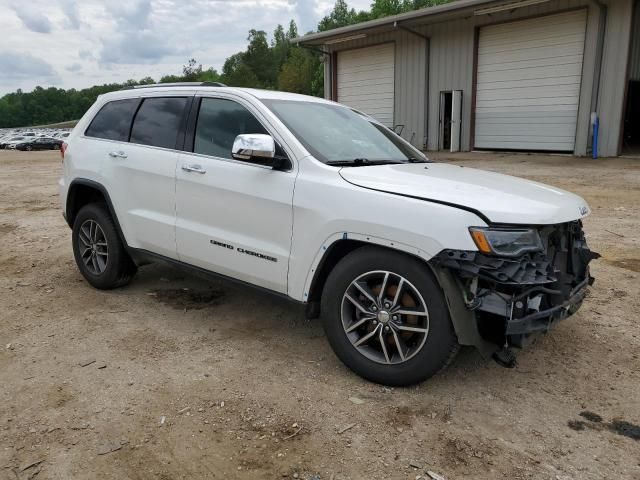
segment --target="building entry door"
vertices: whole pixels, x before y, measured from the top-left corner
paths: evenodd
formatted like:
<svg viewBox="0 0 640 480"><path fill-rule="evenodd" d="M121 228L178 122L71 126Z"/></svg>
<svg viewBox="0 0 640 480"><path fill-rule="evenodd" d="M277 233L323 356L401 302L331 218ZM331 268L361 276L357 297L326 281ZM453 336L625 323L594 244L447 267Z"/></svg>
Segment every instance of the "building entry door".
<svg viewBox="0 0 640 480"><path fill-rule="evenodd" d="M439 130L439 150L448 150L452 152L460 151L462 114L462 90L454 90L452 91L444 91L440 93L440 107Z"/></svg>

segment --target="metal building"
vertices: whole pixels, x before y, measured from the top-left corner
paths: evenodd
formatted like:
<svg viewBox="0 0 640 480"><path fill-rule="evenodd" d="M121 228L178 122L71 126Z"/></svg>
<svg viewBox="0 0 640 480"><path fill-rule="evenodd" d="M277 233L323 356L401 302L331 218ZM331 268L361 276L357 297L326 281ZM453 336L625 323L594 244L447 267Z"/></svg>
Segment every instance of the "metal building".
<svg viewBox="0 0 640 480"><path fill-rule="evenodd" d="M561 152L588 155L596 146L601 156L614 156L640 148L640 0L459 0L447 4L301 37L293 41L303 46L322 50L325 54L325 96L374 116L417 146L429 150L499 150ZM596 118L599 126L597 143L592 135Z"/></svg>

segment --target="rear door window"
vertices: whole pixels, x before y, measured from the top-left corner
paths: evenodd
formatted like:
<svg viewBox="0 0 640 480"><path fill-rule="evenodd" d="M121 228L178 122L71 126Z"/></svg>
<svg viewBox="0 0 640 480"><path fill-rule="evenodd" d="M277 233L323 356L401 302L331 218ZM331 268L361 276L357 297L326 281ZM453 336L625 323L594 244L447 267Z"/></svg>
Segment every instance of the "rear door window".
<svg viewBox="0 0 640 480"><path fill-rule="evenodd" d="M165 97L159 98L145 98L135 117L131 133L130 142L138 144L147 145L172 149L176 148L176 144L187 101L187 97Z"/></svg>
<svg viewBox="0 0 640 480"><path fill-rule="evenodd" d="M140 101L141 100L137 99L129 99L112 101L103 106L91 123L85 133L86 136L104 139L122 141L127 142L132 120Z"/></svg>

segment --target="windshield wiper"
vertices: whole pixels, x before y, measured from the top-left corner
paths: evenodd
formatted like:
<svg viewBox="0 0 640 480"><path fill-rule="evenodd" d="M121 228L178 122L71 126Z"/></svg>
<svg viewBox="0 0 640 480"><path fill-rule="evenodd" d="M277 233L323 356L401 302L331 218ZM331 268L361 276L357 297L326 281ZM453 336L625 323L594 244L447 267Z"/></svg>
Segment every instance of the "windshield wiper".
<svg viewBox="0 0 640 480"><path fill-rule="evenodd" d="M343 160L327 161L326 164L334 166L359 166L371 164L371 162L366 158L358 158L354 159L348 160Z"/></svg>
<svg viewBox="0 0 640 480"><path fill-rule="evenodd" d="M425 159L421 159L413 157L411 157L407 159L409 163L433 163L429 160Z"/></svg>
<svg viewBox="0 0 640 480"><path fill-rule="evenodd" d="M395 160L370 160L366 158L355 158L357 159L343 160L337 160L324 162L328 165L335 166L360 166L377 165L400 164L406 162Z"/></svg>

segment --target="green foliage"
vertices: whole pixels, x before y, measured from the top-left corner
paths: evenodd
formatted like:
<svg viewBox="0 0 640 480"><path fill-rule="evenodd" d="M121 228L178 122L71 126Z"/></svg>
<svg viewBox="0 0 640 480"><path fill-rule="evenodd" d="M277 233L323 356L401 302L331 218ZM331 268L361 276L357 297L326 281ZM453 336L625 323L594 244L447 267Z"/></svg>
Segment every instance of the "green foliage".
<svg viewBox="0 0 640 480"><path fill-rule="evenodd" d="M313 83L316 72L318 62L313 53L308 50L297 48L293 48L289 58L283 66L278 78L278 89L286 91L309 95L313 95Z"/></svg>
<svg viewBox="0 0 640 480"><path fill-rule="evenodd" d="M394 15L405 12L405 4L408 3L404 0L377 0L372 3L370 15L373 19L391 15Z"/></svg>
<svg viewBox="0 0 640 480"><path fill-rule="evenodd" d="M289 29L287 34L287 38L290 40L294 38L298 37L298 31L297 26L294 20L290 21Z"/></svg>
<svg viewBox="0 0 640 480"><path fill-rule="evenodd" d="M403 13L414 10L438 5L446 3L453 0L373 0L369 11L362 11L358 12L354 9L349 7L345 0L336 0L333 10L321 20L318 26L318 31L324 31L355 24L392 15Z"/></svg>
<svg viewBox="0 0 640 480"><path fill-rule="evenodd" d="M269 43L266 32L253 29L249 30L247 50L230 55L225 62L221 74L212 68L206 69L192 57L182 69L182 75L166 75L160 78L160 83L171 83L189 81L199 81L222 82L230 86L276 89L318 96L324 96L324 56L316 51L291 45L291 40L299 35L296 23L292 19L286 30L281 24L277 26ZM25 93L20 90L0 98L0 128L46 124L80 118L95 101L98 95L129 86L155 83L151 76L138 80L129 80L121 84L106 84L80 90L36 87L32 92ZM369 20L445 3L451 0L372 0L370 11L357 11L349 6L345 0L336 0L333 10L318 23L318 31L325 31Z"/></svg>
<svg viewBox="0 0 640 480"><path fill-rule="evenodd" d="M198 64L194 58L188 59L187 65L183 65L183 79L186 81L196 81L202 73L202 64Z"/></svg>
<svg viewBox="0 0 640 480"><path fill-rule="evenodd" d="M250 69L258 79L257 87L268 88L274 88L278 71L278 67L273 60L273 53L268 43L266 32L251 29L247 39L249 42L247 49L243 56L243 64Z"/></svg>
<svg viewBox="0 0 640 480"><path fill-rule="evenodd" d="M31 92L25 93L20 90L6 95L0 99L0 127L26 126L53 123L80 118L84 113L95 101L98 95L123 88L132 81L128 81L124 84L106 84L79 90L73 89L65 90L52 87L45 89L37 87Z"/></svg>
<svg viewBox="0 0 640 480"><path fill-rule="evenodd" d="M361 18L358 17L358 14L355 9L349 7L345 0L336 0L333 10L318 23L318 30L320 32L355 24L369 19L361 15Z"/></svg>

